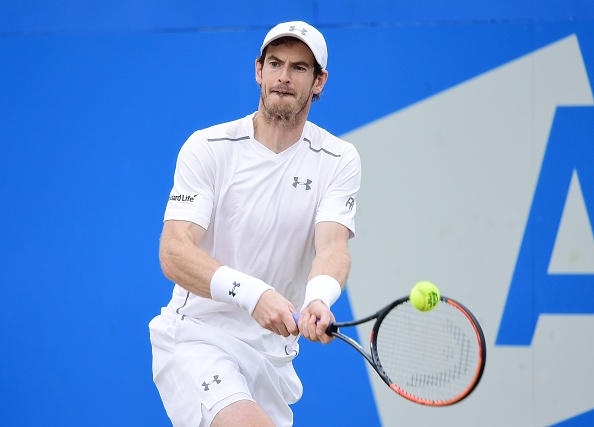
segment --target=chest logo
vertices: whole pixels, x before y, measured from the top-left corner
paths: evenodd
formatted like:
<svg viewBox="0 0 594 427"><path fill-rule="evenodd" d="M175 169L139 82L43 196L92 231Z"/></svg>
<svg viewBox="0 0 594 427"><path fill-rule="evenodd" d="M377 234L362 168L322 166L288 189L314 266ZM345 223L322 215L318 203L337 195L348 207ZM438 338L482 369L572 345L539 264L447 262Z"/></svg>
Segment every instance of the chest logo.
<svg viewBox="0 0 594 427"><path fill-rule="evenodd" d="M294 177L293 187L295 188L299 185L305 186L305 190L311 190L311 186L309 185L313 182L309 179L308 178L306 182L299 181L299 177Z"/></svg>

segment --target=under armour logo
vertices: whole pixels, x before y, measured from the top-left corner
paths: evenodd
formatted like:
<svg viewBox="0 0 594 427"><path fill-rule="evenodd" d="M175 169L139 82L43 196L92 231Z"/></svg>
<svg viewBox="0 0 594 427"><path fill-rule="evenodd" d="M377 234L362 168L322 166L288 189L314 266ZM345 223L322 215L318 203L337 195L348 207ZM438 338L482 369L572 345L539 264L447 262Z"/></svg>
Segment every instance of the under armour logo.
<svg viewBox="0 0 594 427"><path fill-rule="evenodd" d="M307 29L299 29L294 26L290 26L290 30L291 32L296 31L300 31L303 36L305 36L307 32Z"/></svg>
<svg viewBox="0 0 594 427"><path fill-rule="evenodd" d="M308 178L306 182L300 182L298 177L294 177L294 183L292 184L294 188L297 188L298 185L304 185L306 190L310 190L311 188L310 184L313 182L309 179Z"/></svg>
<svg viewBox="0 0 594 427"><path fill-rule="evenodd" d="M213 378L213 380L207 383L205 380L202 384L203 388L204 386L204 391L209 391L209 386L213 384L214 383L218 384L221 383L221 380L219 380L219 375L214 375Z"/></svg>
<svg viewBox="0 0 594 427"><path fill-rule="evenodd" d="M233 281L233 286L231 290L229 291L229 295L232 295L230 296L234 297L236 296L235 289L238 287L240 287L240 283L234 282Z"/></svg>
<svg viewBox="0 0 594 427"><path fill-rule="evenodd" d="M354 206L355 202L355 199L351 197L347 200L347 201L345 205L349 210L352 210Z"/></svg>

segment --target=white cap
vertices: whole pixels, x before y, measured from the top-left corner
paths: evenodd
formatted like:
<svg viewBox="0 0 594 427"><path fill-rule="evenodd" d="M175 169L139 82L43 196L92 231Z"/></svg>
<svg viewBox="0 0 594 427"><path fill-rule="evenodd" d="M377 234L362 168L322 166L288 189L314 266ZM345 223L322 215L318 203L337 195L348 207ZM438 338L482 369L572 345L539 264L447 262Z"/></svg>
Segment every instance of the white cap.
<svg viewBox="0 0 594 427"><path fill-rule="evenodd" d="M314 27L302 21L294 21L279 24L269 31L265 38L260 51L262 53L267 45L273 41L279 38L288 36L297 38L306 44L310 49L319 65L324 69L326 69L328 57L326 42L322 34Z"/></svg>

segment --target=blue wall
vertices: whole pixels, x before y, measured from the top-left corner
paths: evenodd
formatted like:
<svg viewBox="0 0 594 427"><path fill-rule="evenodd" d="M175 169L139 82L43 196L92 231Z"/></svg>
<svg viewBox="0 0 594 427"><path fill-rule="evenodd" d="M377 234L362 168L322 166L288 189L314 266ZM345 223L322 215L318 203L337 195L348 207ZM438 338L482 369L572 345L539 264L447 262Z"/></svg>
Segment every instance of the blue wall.
<svg viewBox="0 0 594 427"><path fill-rule="evenodd" d="M568 35L578 34L589 76L594 77L594 5L591 0L557 1L422 1L418 2L310 0L294 4L290 13L271 0L253 3L228 0L217 2L114 1L88 2L63 0L52 2L1 2L0 13L0 188L3 202L0 219L0 323L0 424L12 427L42 425L79 426L166 426L168 421L151 378L151 359L147 323L170 297L171 284L161 275L157 252L164 208L171 186L175 158L182 143L196 129L246 115L257 108L258 88L254 80L253 63L266 30L282 20L303 19L315 25L327 36L330 79L321 101L313 106L311 120L339 136ZM295 365L303 372L306 395L295 407L296 425L379 425L363 360L339 342L323 348L305 343ZM352 315L346 294L337 305L337 318ZM346 409L344 416L329 409L338 397ZM344 393L356 384L366 393Z"/></svg>

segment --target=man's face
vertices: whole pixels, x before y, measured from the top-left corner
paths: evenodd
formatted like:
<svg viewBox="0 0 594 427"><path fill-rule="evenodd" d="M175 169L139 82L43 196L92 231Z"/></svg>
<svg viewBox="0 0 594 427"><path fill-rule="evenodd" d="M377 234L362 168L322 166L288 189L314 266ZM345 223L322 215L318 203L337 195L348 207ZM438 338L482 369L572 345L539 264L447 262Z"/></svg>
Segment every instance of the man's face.
<svg viewBox="0 0 594 427"><path fill-rule="evenodd" d="M292 121L302 112L307 113L309 104L314 93L320 93L326 80L327 73L314 79L314 57L308 46L298 40L278 45L269 45L267 51L264 63L256 62L256 79L261 88L261 99L265 114L274 120L287 121Z"/></svg>

